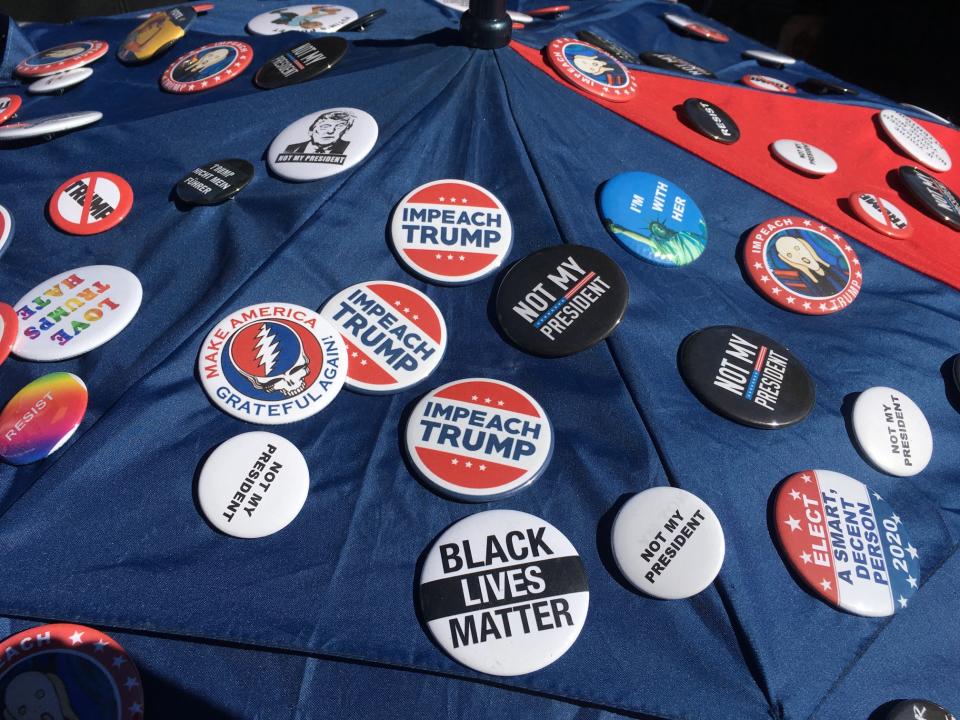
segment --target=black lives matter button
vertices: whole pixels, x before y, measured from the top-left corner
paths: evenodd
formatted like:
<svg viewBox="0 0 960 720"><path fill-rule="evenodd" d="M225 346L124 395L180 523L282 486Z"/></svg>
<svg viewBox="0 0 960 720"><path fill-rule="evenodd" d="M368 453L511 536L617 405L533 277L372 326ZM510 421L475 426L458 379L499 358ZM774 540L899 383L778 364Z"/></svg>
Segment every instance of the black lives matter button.
<svg viewBox="0 0 960 720"><path fill-rule="evenodd" d="M733 119L721 108L714 104L698 98L688 98L683 105L684 115L688 123L701 134L720 143L732 144L740 140L740 131Z"/></svg>
<svg viewBox="0 0 960 720"><path fill-rule="evenodd" d="M257 72L254 79L256 84L263 89L272 89L304 82L319 76L333 68L344 56L348 48L347 41L339 37L326 37L302 42L282 52L268 60Z"/></svg>
<svg viewBox="0 0 960 720"><path fill-rule="evenodd" d="M254 174L254 166L247 161L240 159L222 159L197 167L176 184L176 193L178 198L185 203L196 205L216 205L233 197L249 183Z"/></svg>
<svg viewBox="0 0 960 720"><path fill-rule="evenodd" d="M586 574L577 550L558 529L536 516L512 510L495 510L474 514L455 523L438 538L426 557L420 577L419 600L423 620L438 645L457 661L476 671L499 676L517 676L538 670L557 660L574 644L585 622L589 603L589 590Z"/></svg>
<svg viewBox="0 0 960 720"><path fill-rule="evenodd" d="M586 246L562 245L540 250L517 262L504 276L496 295L497 320L506 336L524 351L547 357L562 357L588 348L609 336L619 324L627 307L629 290L626 278L617 264L602 252Z"/></svg>
<svg viewBox="0 0 960 720"><path fill-rule="evenodd" d="M800 362L788 349L764 335L747 329L730 326L713 326L698 331L687 337L681 345L679 361L681 373L690 390L710 409L727 418L751 427L773 429L798 423L808 415L814 404L815 390L812 380Z"/></svg>

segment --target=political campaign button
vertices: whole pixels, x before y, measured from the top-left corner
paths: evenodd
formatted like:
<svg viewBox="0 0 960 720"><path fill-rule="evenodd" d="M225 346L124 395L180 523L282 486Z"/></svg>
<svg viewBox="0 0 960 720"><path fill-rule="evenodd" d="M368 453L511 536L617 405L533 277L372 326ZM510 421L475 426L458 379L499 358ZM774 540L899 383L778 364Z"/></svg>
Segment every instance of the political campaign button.
<svg viewBox="0 0 960 720"><path fill-rule="evenodd" d="M161 87L169 92L181 94L199 92L221 85L235 78L245 70L252 60L253 50L247 43L236 41L219 41L202 46L179 57L168 67L161 78Z"/></svg>
<svg viewBox="0 0 960 720"><path fill-rule="evenodd" d="M786 82L770 76L755 74L747 74L741 77L741 82L747 86L753 88L777 93L796 94L797 90L794 86Z"/></svg>
<svg viewBox="0 0 960 720"><path fill-rule="evenodd" d="M948 152L938 140L927 130L911 118L899 112L889 109L884 109L879 114L880 124L889 138L910 158L937 172L945 172L951 170L952 162Z"/></svg>
<svg viewBox="0 0 960 720"><path fill-rule="evenodd" d="M547 20L557 19L570 10L570 5L563 4L529 9L525 12L536 19Z"/></svg>
<svg viewBox="0 0 960 720"><path fill-rule="evenodd" d="M339 28L338 32L346 32L365 31L370 24L387 13L386 9L381 9L374 10Z"/></svg>
<svg viewBox="0 0 960 720"><path fill-rule="evenodd" d="M682 266L695 261L705 250L707 243L707 227L701 211L685 191L670 181L653 174L642 172L626 172L618 175L606 181L600 190L599 205L604 225L614 238L635 256L660 266Z"/></svg>
<svg viewBox="0 0 960 720"><path fill-rule="evenodd" d="M662 16L670 26L692 37L710 40L719 43L725 43L729 41L729 36L718 29L703 23L698 22L675 13L666 13Z"/></svg>
<svg viewBox="0 0 960 720"><path fill-rule="evenodd" d="M954 125L953 121L932 111L916 105L908 103L900 103L901 106L921 113L941 123L949 125Z"/></svg>
<svg viewBox="0 0 960 720"><path fill-rule="evenodd" d="M771 150L775 157L789 167L811 175L820 176L835 173L838 168L836 161L827 153L819 148L801 141L790 139L780 139L771 144Z"/></svg>
<svg viewBox="0 0 960 720"><path fill-rule="evenodd" d="M255 431L238 435L222 443L208 456L197 481L197 496L201 510L209 522L223 533L240 538L260 538L279 532L297 517L307 498L309 487L309 471L305 458L297 447L287 439L269 432Z"/></svg>
<svg viewBox="0 0 960 720"><path fill-rule="evenodd" d="M870 462L883 472L900 477L913 476L923 471L931 459L933 447L933 440L930 427L921 409L908 397L898 390L888 387L879 386L870 388L860 393L854 403L851 418L855 438L860 448Z"/></svg>
<svg viewBox="0 0 960 720"><path fill-rule="evenodd" d="M795 58L778 52L759 49L753 49L742 52L744 58L757 60L761 64L773 67L781 67L795 64L797 62Z"/></svg>
<svg viewBox="0 0 960 720"><path fill-rule="evenodd" d="M919 699L903 700L895 703L887 709L882 720L955 720L953 715L945 708L933 702Z"/></svg>
<svg viewBox="0 0 960 720"><path fill-rule="evenodd" d="M344 56L348 47L347 41L339 37L332 36L316 39L308 39L273 57L257 71L254 80L259 87L266 89L273 89L308 81L332 69Z"/></svg>
<svg viewBox="0 0 960 720"><path fill-rule="evenodd" d="M692 333L680 345L679 364L682 377L690 389L708 408L726 418L751 427L773 429L793 425L804 419L812 410L815 400L815 387L803 364L785 347L770 338L749 329L730 326L713 326Z"/></svg>
<svg viewBox="0 0 960 720"><path fill-rule="evenodd" d="M273 140L268 151L268 162L270 169L280 177L295 181L308 181L328 177L349 169L360 163L374 147L378 137L378 124L370 114L358 109L338 106L305 115L287 127Z"/></svg>
<svg viewBox="0 0 960 720"><path fill-rule="evenodd" d="M579 30L575 33L577 38L604 51L616 59L623 63L637 65L641 62L638 57L610 39L590 31Z"/></svg>
<svg viewBox="0 0 960 720"><path fill-rule="evenodd" d="M78 235L91 235L111 229L120 223L128 214L133 204L133 190L122 177L112 173L100 171L91 171L76 176L64 182L53 194L48 204L49 217L57 227L67 233Z"/></svg>
<svg viewBox="0 0 960 720"><path fill-rule="evenodd" d="M254 174L254 166L248 161L241 159L222 159L198 167L177 183L175 190L178 198L185 203L196 205L216 205L233 197L250 182Z"/></svg>
<svg viewBox="0 0 960 720"><path fill-rule="evenodd" d="M0 413L0 457L13 465L23 465L35 462L50 456L60 448L73 436L85 415L88 399L87 388L81 379L71 373L57 372L40 377L28 384L12 397Z"/></svg>
<svg viewBox="0 0 960 720"><path fill-rule="evenodd" d="M819 78L811 77L804 80L801 84L802 88L811 93L821 95L836 95L855 96L860 95L858 91L850 87L831 82Z"/></svg>
<svg viewBox="0 0 960 720"><path fill-rule="evenodd" d="M912 545L900 518L880 495L851 477L830 470L807 470L786 478L776 493L774 508L775 533L787 562L811 590L832 605L860 616L883 617L905 608L918 586L920 573L917 550Z"/></svg>
<svg viewBox="0 0 960 720"><path fill-rule="evenodd" d="M33 55L20 62L16 67L16 72L23 77L39 77L83 66L93 62L103 56L108 50L109 45L101 40L73 42L53 47Z"/></svg>
<svg viewBox="0 0 960 720"><path fill-rule="evenodd" d="M9 355L18 334L19 322L16 312L10 305L0 302L0 366L6 360Z"/></svg>
<svg viewBox="0 0 960 720"><path fill-rule="evenodd" d="M51 137L56 134L88 125L98 121L104 116L98 111L82 111L78 112L59 114L0 126L0 141L13 141L41 137Z"/></svg>
<svg viewBox="0 0 960 720"><path fill-rule="evenodd" d="M220 321L209 333L202 346L198 357L199 375L204 389L214 404L228 414L245 421L262 424L285 424L311 417L329 405L342 388L347 375L347 358L343 340L334 327L313 310L287 303L263 303L234 311Z"/></svg>
<svg viewBox="0 0 960 720"><path fill-rule="evenodd" d="M518 387L498 380L482 378L470 378L449 383L433 390L421 399L408 418L405 434L405 449L418 474L432 487L457 499L471 501L491 501L514 493L530 484L540 476L552 457L553 435L550 422L544 410L534 398Z"/></svg>
<svg viewBox="0 0 960 720"><path fill-rule="evenodd" d="M257 15L248 22L247 27L248 31L256 35L272 35L290 31L334 33L358 18L358 14L353 9L339 5L325 4L307 4L284 7Z"/></svg>
<svg viewBox="0 0 960 720"><path fill-rule="evenodd" d="M5 660L0 666L0 696L4 703L5 717L44 720L73 720L77 718L140 720L144 717L144 698L140 676L132 659L114 639L96 629L76 624L51 624L31 628L9 637L0 644L0 656Z"/></svg>
<svg viewBox="0 0 960 720"><path fill-rule="evenodd" d="M556 527L538 517L513 510L492 510L471 515L457 522L440 535L427 554L420 575L418 592L421 615L435 641L451 658L474 670L496 676L516 676L539 670L559 659L574 643L585 623L589 604L589 587L585 569L576 549Z"/></svg>
<svg viewBox="0 0 960 720"><path fill-rule="evenodd" d="M61 92L68 88L83 82L93 74L93 70L88 67L81 67L55 73L41 77L28 85L27 90L30 94L49 94Z"/></svg>
<svg viewBox="0 0 960 720"><path fill-rule="evenodd" d="M447 343L447 329L442 313L429 297L413 287L392 281L368 281L348 287L335 295L321 309L320 314L341 333L349 359L346 385L353 390L374 393L391 393L414 386L430 375L443 359Z"/></svg>
<svg viewBox="0 0 960 720"><path fill-rule="evenodd" d="M831 228L815 220L801 217L786 216L767 220L753 228L743 246L743 262L748 275L757 289L776 304L802 314L823 315L840 311L853 302L859 294L862 283L862 272L859 259L848 240Z"/></svg>
<svg viewBox="0 0 960 720"><path fill-rule="evenodd" d="M873 193L863 192L855 192L849 196L849 202L854 215L866 225L888 236L900 239L906 239L913 235L914 229L903 211L889 200Z"/></svg>
<svg viewBox="0 0 960 720"><path fill-rule="evenodd" d="M21 97L17 95L0 95L0 125L8 120L15 117L18 110L22 103Z"/></svg>
<svg viewBox="0 0 960 720"><path fill-rule="evenodd" d="M636 81L624 65L609 54L580 40L568 38L556 38L547 47L547 58L554 70L571 84L603 99L619 102L628 101L636 95L637 89Z"/></svg>
<svg viewBox="0 0 960 720"><path fill-rule="evenodd" d="M510 216L502 203L493 193L478 185L463 180L445 179L429 182L414 189L401 200L393 214L391 225L391 240L398 257L411 271L424 278L441 284L458 285L476 281L496 271L511 251L513 236Z"/></svg>
<svg viewBox="0 0 960 720"><path fill-rule="evenodd" d="M522 25L527 25L533 22L534 18L526 13L510 10L512 11L508 11L508 15L514 23L518 23Z"/></svg>
<svg viewBox="0 0 960 720"><path fill-rule="evenodd" d="M106 343L122 331L136 315L142 300L142 287L137 277L125 269L109 265L93 265L72 269L50 278L26 293L14 306L20 322L20 331L12 351L21 359L37 361L57 361L77 357Z"/></svg>
<svg viewBox="0 0 960 720"><path fill-rule="evenodd" d="M4 206L0 205L0 255L1 257L9 245L13 235L14 223L12 215Z"/></svg>
<svg viewBox="0 0 960 720"><path fill-rule="evenodd" d="M197 16L198 11L190 6L185 5L151 13L147 18L128 34L125 40L118 50L117 56L120 61L129 64L146 62L163 53L184 36L187 28Z"/></svg>
<svg viewBox="0 0 960 720"><path fill-rule="evenodd" d="M900 180L912 196L920 205L923 210L943 224L955 230L960 230L960 200L954 192L941 182L918 168L907 166L901 166L898 172Z"/></svg>
<svg viewBox="0 0 960 720"><path fill-rule="evenodd" d="M693 128L705 136L723 144L732 144L738 141L740 137L739 128L730 116L721 108L714 104L698 98L688 98L683 105L684 116Z"/></svg>
<svg viewBox="0 0 960 720"><path fill-rule="evenodd" d="M562 357L582 351L607 338L618 326L626 310L629 297L629 287L625 276L619 266L605 254L591 247L560 244L534 252L513 265L506 273L497 291L495 302L498 322L505 335L520 348L535 355L547 357Z"/></svg>
<svg viewBox="0 0 960 720"><path fill-rule="evenodd" d="M678 56L667 53L653 52L645 52L640 54L640 59L646 64L650 66L662 69L671 70L695 77L716 78L716 75L711 71Z"/></svg>
<svg viewBox="0 0 960 720"><path fill-rule="evenodd" d="M619 510L612 526L611 547L618 568L632 585L651 596L663 599L682 599L698 594L713 582L721 568L725 553L724 535L719 520L708 505L692 493L673 487L655 487L633 496Z"/></svg>

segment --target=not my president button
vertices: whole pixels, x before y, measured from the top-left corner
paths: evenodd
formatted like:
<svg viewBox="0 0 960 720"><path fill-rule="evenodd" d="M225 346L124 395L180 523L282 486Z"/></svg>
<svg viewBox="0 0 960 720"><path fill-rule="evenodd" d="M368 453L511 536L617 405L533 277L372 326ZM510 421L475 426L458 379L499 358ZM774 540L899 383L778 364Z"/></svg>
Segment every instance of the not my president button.
<svg viewBox="0 0 960 720"><path fill-rule="evenodd" d="M557 660L574 644L585 622L590 598L586 574L577 550L557 528L536 516L512 510L494 510L470 515L448 528L430 549L420 575L419 602L423 620L439 646L454 659L472 669L497 676L517 676L538 670Z"/></svg>

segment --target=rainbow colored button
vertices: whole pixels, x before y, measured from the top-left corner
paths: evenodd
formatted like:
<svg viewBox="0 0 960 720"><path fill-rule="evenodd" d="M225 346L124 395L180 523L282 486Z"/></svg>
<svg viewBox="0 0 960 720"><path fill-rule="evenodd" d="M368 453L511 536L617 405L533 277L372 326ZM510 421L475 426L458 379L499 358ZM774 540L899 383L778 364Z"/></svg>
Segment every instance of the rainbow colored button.
<svg viewBox="0 0 960 720"><path fill-rule="evenodd" d="M88 401L87 388L80 378L70 373L56 372L41 377L26 385L9 401L0 414L0 457L13 465L23 465L38 461L56 452L75 432L84 416Z"/></svg>

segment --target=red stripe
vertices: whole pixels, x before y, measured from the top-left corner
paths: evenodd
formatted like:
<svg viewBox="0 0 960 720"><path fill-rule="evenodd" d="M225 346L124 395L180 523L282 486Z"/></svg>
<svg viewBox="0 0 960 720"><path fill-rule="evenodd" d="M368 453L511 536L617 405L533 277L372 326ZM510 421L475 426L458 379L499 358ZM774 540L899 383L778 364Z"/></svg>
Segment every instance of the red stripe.
<svg viewBox="0 0 960 720"><path fill-rule="evenodd" d="M563 296L568 299L574 295L586 284L593 279L597 275L593 270L583 278L570 290Z"/></svg>

